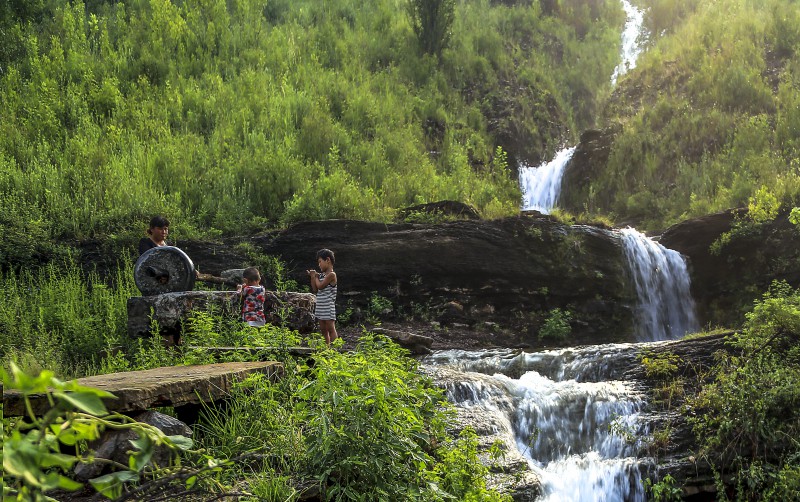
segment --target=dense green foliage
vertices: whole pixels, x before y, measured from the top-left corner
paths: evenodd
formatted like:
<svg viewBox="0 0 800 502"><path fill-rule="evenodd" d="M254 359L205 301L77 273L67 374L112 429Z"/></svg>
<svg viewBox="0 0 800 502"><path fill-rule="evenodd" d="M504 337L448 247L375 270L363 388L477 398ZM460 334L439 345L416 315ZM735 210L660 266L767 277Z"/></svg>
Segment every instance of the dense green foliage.
<svg viewBox="0 0 800 502"><path fill-rule="evenodd" d="M735 500L795 500L800 486L800 358L800 290L793 290L782 282L773 286L748 316L744 329L731 342L734 350L721 356L711 376L711 380L690 403L690 419L702 447L702 452L719 470L720 479L735 486Z"/></svg>
<svg viewBox="0 0 800 502"><path fill-rule="evenodd" d="M469 433L456 440L447 437L445 430L451 420L443 407L443 394L417 372L416 362L403 356L402 350L386 339L365 336L353 353L318 352L313 367L290 367L288 377L276 385L267 385L260 379L251 379L238 389L232 409L207 412L207 425L202 428L203 442L209 449L233 456L252 450L269 452L265 468L273 478L285 479L284 493L292 493L291 476L295 485L320 485L326 500L506 500L499 494L486 490L484 478L488 470L478 462L474 433Z"/></svg>
<svg viewBox="0 0 800 502"><path fill-rule="evenodd" d="M447 45L433 55L420 53L405 3L387 0L357 1L170 0L89 1L39 0L35 2L14 1L0 6L0 29L4 42L0 57L0 233L0 265L25 266L63 251L49 241L73 238L130 244L152 213L166 213L185 235L212 235L222 232L243 232L298 220L341 217L389 220L399 207L448 198L472 204L486 217L512 214L519 206L519 187L504 162L495 161L498 145L518 159L540 160L591 122L616 60L623 14L617 1L564 0L558 10L543 16L538 2L504 5L486 1L456 3Z"/></svg>
<svg viewBox="0 0 800 502"><path fill-rule="evenodd" d="M126 303L128 298L139 294L133 280L132 267L123 268L112 278L91 274L86 278L75 265L63 268L50 264L35 271L0 272L0 287L5 292L0 298L0 364L7 369L12 360L27 373L37 373L46 368L60 377L73 377L96 372L103 354L122 343L127 334L127 318ZM107 286L107 280L112 280L113 286Z"/></svg>
<svg viewBox="0 0 800 502"><path fill-rule="evenodd" d="M273 384L262 375L254 375L237 387L226 406L207 408L196 428L200 450L190 450L193 441L177 436L166 437L156 429L118 415L108 415L99 398L108 394L58 381L49 370L36 377L28 376L11 363L11 373L2 372L6 386L34 395L51 386L53 407L44 417L4 421L4 494L34 501L53 489L74 491L82 486L71 479L71 466L92 461L93 453L86 442L96 439L105 428L135 430L130 466L116 465L114 473L92 479L91 484L111 499L135 490L137 500L157 491L163 497L192 490L200 494L237 492L247 500L285 501L297 499L303 490L319 487L325 500L440 500L504 501L510 498L486 487L487 468L478 460L478 443L474 432L468 428L457 439L448 435L454 423L441 389L435 388L403 350L384 337L363 336L355 352L317 351L311 367L284 354L272 353L284 361L285 377ZM279 348L287 343L298 344L297 334L281 328L230 330L221 334L213 328L226 324L213 316L201 315L185 333L191 343L232 342L240 346L259 344ZM154 343L142 344L129 355L117 354L106 359L104 369L141 369L168 364L211 362L206 351L194 349L166 350L156 338ZM148 464L155 447L164 444L186 450L177 466ZM75 453L62 453L63 447L79 446Z"/></svg>
<svg viewBox="0 0 800 502"><path fill-rule="evenodd" d="M604 113L606 124L621 124L621 132L614 138L608 162L583 191L570 194L572 206L610 213L618 219L635 221L648 228L661 228L676 221L732 207L745 207L750 199L768 194L784 207L800 203L800 10L793 0L722 0L710 3L693 0L657 0L648 14L646 23L652 31L648 49L640 58L635 69L622 79Z"/></svg>

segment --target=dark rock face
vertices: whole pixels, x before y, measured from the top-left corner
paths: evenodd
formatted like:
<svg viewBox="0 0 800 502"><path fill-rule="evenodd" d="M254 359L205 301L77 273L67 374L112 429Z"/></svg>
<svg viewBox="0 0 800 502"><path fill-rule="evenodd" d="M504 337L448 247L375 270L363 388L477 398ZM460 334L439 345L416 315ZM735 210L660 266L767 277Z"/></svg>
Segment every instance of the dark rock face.
<svg viewBox="0 0 800 502"><path fill-rule="evenodd" d="M800 287L800 231L789 222L787 213L781 214L772 222L761 224L746 223L744 210L731 210L681 222L667 229L660 238L660 243L681 253L689 259L692 282L692 294L697 305L701 324L724 325L737 325L741 323L743 314L774 280L784 280L794 287ZM736 226L736 220L743 222L731 234L730 241L720 248L719 254L712 253L711 248L713 243Z"/></svg>
<svg viewBox="0 0 800 502"><path fill-rule="evenodd" d="M278 256L287 263L290 277L303 285L307 280L306 270L315 266L315 252L327 247L336 253L336 270L339 283L338 309L341 313L348 305L365 308L374 294L390 299L395 311L410 312L417 305L440 312L450 301L462 307L458 322L480 328L488 322L497 324L495 344L539 346L536 334L552 308L568 309L573 313L572 334L564 344L627 340L632 328L632 307L636 300L628 276L618 237L612 232L588 226L566 226L548 218L524 216L492 221L457 221L433 225L409 224L385 224L343 220L300 223L282 232L252 239L251 243L263 253Z"/></svg>
<svg viewBox="0 0 800 502"><path fill-rule="evenodd" d="M593 180L603 175L615 137L621 132L621 126L615 125L602 130L586 130L581 134L580 141L568 164L566 165L562 181L562 192L559 199L559 206L566 210L577 213L585 210L584 204L592 205L589 195L589 186ZM589 206L589 210L598 209Z"/></svg>

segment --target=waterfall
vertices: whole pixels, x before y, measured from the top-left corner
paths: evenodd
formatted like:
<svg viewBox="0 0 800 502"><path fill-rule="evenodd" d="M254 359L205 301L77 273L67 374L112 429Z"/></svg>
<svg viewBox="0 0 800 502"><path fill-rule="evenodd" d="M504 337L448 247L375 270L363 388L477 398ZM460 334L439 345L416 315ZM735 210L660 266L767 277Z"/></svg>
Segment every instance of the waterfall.
<svg viewBox="0 0 800 502"><path fill-rule="evenodd" d="M645 501L641 475L642 466L647 460L638 459L636 448L623 437L644 437L650 432L641 416L646 404L642 395L624 377L624 370L637 363L632 343L539 352L534 354L507 350L474 352L448 351L431 355L424 362L430 366L445 366L461 372L462 378L445 382L449 400L462 407L478 406L498 416L498 423L507 424L519 450L543 481L543 500L547 502ZM639 300L636 312L636 330L639 341L651 341L675 339L698 328L691 296L686 265L679 253L667 249L631 228L619 231ZM519 171L523 210L537 210L547 215L558 203L564 171L576 148L570 147L558 152L553 160L535 168L521 164ZM627 19L622 36L621 62L610 77L614 86L619 77L634 67L642 49L639 43L644 14L627 0L622 0Z"/></svg>
<svg viewBox="0 0 800 502"><path fill-rule="evenodd" d="M690 280L685 262L680 253L666 248L632 228L620 230L623 247L636 289L639 302L636 313L636 330L638 339L642 341L651 341L677 339L690 332L698 331L699 326L696 318L694 304L690 292Z"/></svg>
<svg viewBox="0 0 800 502"><path fill-rule="evenodd" d="M631 69L635 68L636 60L641 52L642 48L639 42L643 20L643 12L635 7L627 0L622 0L623 8L627 16L626 23L622 35L621 62L615 69L612 75L611 80L612 85L615 85L619 77Z"/></svg>
<svg viewBox="0 0 800 502"><path fill-rule="evenodd" d="M531 354L506 350L472 352L464 351L447 351L436 353L423 360L425 366L445 366L453 369L456 376L443 383L450 401L461 407L479 406L499 417L498 423L508 423L518 449L542 480L543 493L541 500L554 502L645 501L641 475L641 460L636 458L637 445L626 442L624 435L632 434L639 438L649 433L648 427L640 417L645 405L644 397L631 383L621 380L625 368L634 363L637 344L616 344L549 351ZM607 366L608 359L622 362L618 365Z"/></svg>
<svg viewBox="0 0 800 502"><path fill-rule="evenodd" d="M537 167L532 167L524 164L519 167L519 177L520 185L523 195L522 210L536 210L547 215L556 205L561 189L561 182L566 165L570 160L576 148L575 146L561 149L550 162L546 162ZM612 74L611 81L614 86L618 78L629 70L635 67L636 60L643 49L639 43L643 21L643 12L635 7L627 0L622 0L623 8L626 13L627 18L622 36L621 61Z"/></svg>
<svg viewBox="0 0 800 502"><path fill-rule="evenodd" d="M575 151L575 147L569 147L558 152L554 159L535 168L528 166L521 166L519 170L520 185L523 193L523 210L537 210L547 215L556 205L561 189L561 182L565 167Z"/></svg>

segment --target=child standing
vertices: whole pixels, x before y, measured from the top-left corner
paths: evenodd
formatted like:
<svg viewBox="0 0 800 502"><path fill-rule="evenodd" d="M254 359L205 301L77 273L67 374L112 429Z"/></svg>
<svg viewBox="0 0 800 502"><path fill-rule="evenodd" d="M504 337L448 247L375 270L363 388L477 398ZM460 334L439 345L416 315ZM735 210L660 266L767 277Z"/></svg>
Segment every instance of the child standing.
<svg viewBox="0 0 800 502"><path fill-rule="evenodd" d="M254 267L248 267L243 272L244 284L238 286L237 291L241 298L241 305L242 321L246 322L249 326L258 327L263 327L266 323L264 311L265 293L265 288L260 285L260 275L258 270Z"/></svg>
<svg viewBox="0 0 800 502"><path fill-rule="evenodd" d="M334 253L328 249L323 249L317 252L317 261L320 272L318 273L314 270L307 270L310 280L312 292L316 293L316 301L315 316L319 321L321 331L328 345L338 337L335 325L335 303L337 292L337 276L333 269L335 261Z"/></svg>

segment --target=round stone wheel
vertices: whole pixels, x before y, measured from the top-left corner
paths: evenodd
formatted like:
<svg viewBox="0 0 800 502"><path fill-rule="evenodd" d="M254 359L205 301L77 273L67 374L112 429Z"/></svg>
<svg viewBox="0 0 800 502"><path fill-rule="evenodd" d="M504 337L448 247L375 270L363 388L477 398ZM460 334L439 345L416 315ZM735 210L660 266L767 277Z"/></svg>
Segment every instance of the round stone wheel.
<svg viewBox="0 0 800 502"><path fill-rule="evenodd" d="M172 246L153 247L141 255L134 266L134 279L136 285L144 296L150 296L172 292L191 291L194 287L196 276L194 264L188 256L179 248Z"/></svg>

